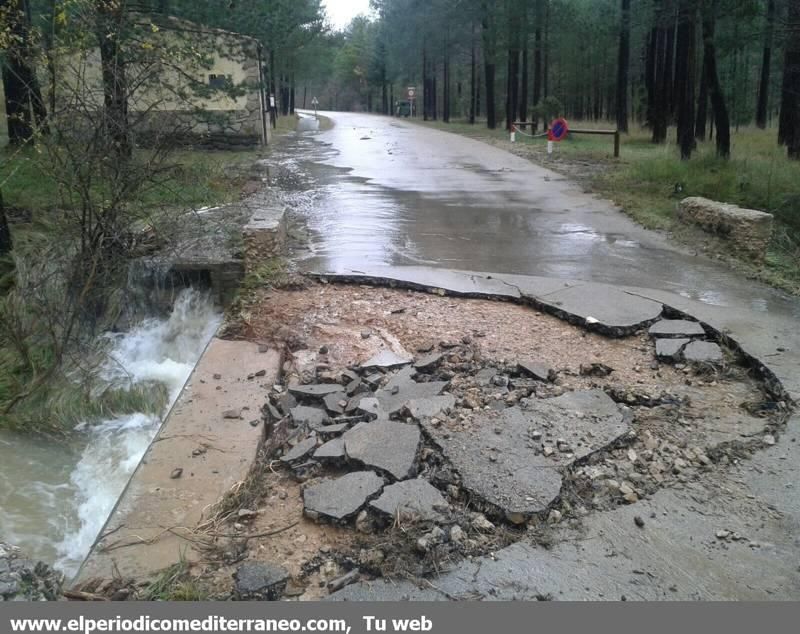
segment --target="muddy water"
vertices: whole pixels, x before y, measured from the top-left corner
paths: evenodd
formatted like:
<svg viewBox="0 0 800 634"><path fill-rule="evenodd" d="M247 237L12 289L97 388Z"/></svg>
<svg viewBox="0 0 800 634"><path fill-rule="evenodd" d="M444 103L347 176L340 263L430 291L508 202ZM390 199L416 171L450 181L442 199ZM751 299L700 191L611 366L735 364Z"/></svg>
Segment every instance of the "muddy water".
<svg viewBox="0 0 800 634"><path fill-rule="evenodd" d="M54 564L69 575L76 572L161 423L160 417L136 413L81 426L68 442L64 443L0 432L0 538L21 547L29 556ZM189 289L179 296L170 318L148 320L126 334L118 336L112 341L112 359L104 372L109 382L128 382L157 381L168 387L171 403L176 398L219 323L220 317L207 297Z"/></svg>
<svg viewBox="0 0 800 634"><path fill-rule="evenodd" d="M489 145L389 118L358 114L324 113L336 123L331 130L296 136L286 153L302 169L315 190L314 197L296 208L308 232L308 251L299 254L304 269L335 272L362 271L376 265L421 265L488 272L525 274L627 285L669 291L712 306L741 308L757 314L783 315L794 320L800 317L800 303L778 291L744 279L723 265L683 250L659 234L642 229L607 202L595 198L561 176Z"/></svg>

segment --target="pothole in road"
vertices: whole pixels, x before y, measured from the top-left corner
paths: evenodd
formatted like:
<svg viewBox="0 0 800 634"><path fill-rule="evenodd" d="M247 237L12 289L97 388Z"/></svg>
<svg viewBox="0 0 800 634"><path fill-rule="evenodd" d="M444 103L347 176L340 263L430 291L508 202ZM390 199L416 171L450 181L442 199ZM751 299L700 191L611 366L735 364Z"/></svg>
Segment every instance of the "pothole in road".
<svg viewBox="0 0 800 634"><path fill-rule="evenodd" d="M317 599L357 580L382 576L423 580L466 558L484 556L523 538L548 548L553 542L552 525L568 523L579 529L585 515L637 502L662 488L691 482L775 440L787 406L774 402L730 353L710 346L698 324L663 321L628 338L612 339L577 328L526 307L496 301L452 298L402 290L314 283L301 290L264 290L235 325L242 336L287 347L283 384L273 387L264 410L274 436L287 439L271 450L255 477L261 495L226 518L235 537L220 543L216 580L229 579L237 566L245 565L230 590L242 597L275 596L292 597ZM253 571L260 571L264 589L252 588ZM277 565L286 575L268 575Z"/></svg>

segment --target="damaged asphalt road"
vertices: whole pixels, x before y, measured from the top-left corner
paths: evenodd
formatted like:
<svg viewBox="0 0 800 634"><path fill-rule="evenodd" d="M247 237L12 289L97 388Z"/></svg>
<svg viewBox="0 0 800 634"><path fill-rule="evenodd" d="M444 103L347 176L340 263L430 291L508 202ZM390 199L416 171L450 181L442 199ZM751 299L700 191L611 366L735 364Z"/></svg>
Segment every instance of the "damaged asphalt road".
<svg viewBox="0 0 800 634"><path fill-rule="evenodd" d="M641 323L603 322L616 337L578 327L532 309L508 303L352 285L311 284L301 291L265 290L258 305L263 319L251 324L258 338L289 347L283 382L272 389L266 411L270 427L288 440L268 457L273 472L264 477L270 493L257 504L256 514L234 526L250 546L247 565L286 566L290 595L305 599L606 599L789 598L800 588L792 534L785 529L792 517L747 488L768 461L791 470L795 466L770 457L769 448L795 449L793 421L787 428L788 407L744 366L745 359L696 322L643 313ZM299 521L282 543L246 539L277 519ZM688 342L704 343L708 357L694 362L681 355ZM657 356L657 346L664 341L687 340L671 358ZM290 500L294 515L275 515Z"/></svg>

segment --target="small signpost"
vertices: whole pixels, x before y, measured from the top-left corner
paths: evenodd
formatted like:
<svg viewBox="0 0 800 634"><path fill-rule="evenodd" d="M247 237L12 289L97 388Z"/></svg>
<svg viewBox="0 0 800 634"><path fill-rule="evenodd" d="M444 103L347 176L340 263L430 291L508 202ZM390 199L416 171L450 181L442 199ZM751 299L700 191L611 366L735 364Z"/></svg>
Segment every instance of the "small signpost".
<svg viewBox="0 0 800 634"><path fill-rule="evenodd" d="M568 122L563 118L559 118L552 121L549 127L548 134L547 153L549 157L553 152L553 142L561 142L568 135L569 131Z"/></svg>
<svg viewBox="0 0 800 634"><path fill-rule="evenodd" d="M414 115L414 108L416 96L416 86L409 86L407 89L407 100L409 101L410 109L410 116L413 117Z"/></svg>
<svg viewBox="0 0 800 634"><path fill-rule="evenodd" d="M313 97L311 103L314 109L314 114L316 118L317 116L317 110L319 103L316 97Z"/></svg>

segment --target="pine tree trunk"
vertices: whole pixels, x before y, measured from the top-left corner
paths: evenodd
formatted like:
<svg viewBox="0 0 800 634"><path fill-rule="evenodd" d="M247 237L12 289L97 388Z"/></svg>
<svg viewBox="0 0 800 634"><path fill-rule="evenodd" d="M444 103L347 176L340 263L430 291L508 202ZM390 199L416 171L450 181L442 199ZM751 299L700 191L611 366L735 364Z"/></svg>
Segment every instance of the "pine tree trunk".
<svg viewBox="0 0 800 634"><path fill-rule="evenodd" d="M783 88L780 122L781 126L779 131L780 137L787 147L787 154L790 159L800 160L800 95L797 90L800 85L800 0L789 0L788 29L784 63Z"/></svg>
<svg viewBox="0 0 800 634"><path fill-rule="evenodd" d="M694 107L695 99L695 34L696 7L693 0L680 0L676 50L675 76L677 116L677 140L680 147L682 161L689 159L695 144L694 135L695 113Z"/></svg>
<svg viewBox="0 0 800 634"><path fill-rule="evenodd" d="M671 24L672 18L668 11L663 5L663 0L657 0L655 16L654 69L654 93L652 113L652 143L665 143L669 123L670 99L673 65L671 40Z"/></svg>
<svg viewBox="0 0 800 634"><path fill-rule="evenodd" d="M493 19L491 13L494 7L485 2L482 5L483 11L482 22L483 38L484 44L483 48L485 83L485 94L487 125L488 129L495 129L497 126L496 114L495 83L495 78L496 68Z"/></svg>
<svg viewBox="0 0 800 634"><path fill-rule="evenodd" d="M475 31L474 21L471 25L471 46L470 69L470 96L469 119L469 124L474 124L477 116L477 75Z"/></svg>
<svg viewBox="0 0 800 634"><path fill-rule="evenodd" d="M128 159L132 153L128 115L128 99L125 61L119 44L124 26L124 8L121 4L107 0L97 0L96 6L97 16L97 35L99 43L104 100L104 119L105 129L113 142L117 158Z"/></svg>
<svg viewBox="0 0 800 634"><path fill-rule="evenodd" d="M775 0L768 0L761 69L756 114L756 125L762 129L766 129L767 121L769 96L770 82L770 77L775 10Z"/></svg>
<svg viewBox="0 0 800 634"><path fill-rule="evenodd" d="M6 215L2 192L0 189L0 257L7 255L12 250L13 246L12 236Z"/></svg>
<svg viewBox="0 0 800 634"><path fill-rule="evenodd" d="M523 47L522 56L522 62L521 81L519 95L519 120L523 122L527 122L529 83L529 54L527 45Z"/></svg>
<svg viewBox="0 0 800 634"><path fill-rule="evenodd" d="M695 137L697 141L705 141L708 114L708 72L707 68L708 60L704 52L700 76L700 84L695 125Z"/></svg>
<svg viewBox="0 0 800 634"><path fill-rule="evenodd" d="M655 26L650 29L647 44L645 62L644 79L646 94L646 101L645 124L652 129L654 125L656 94L656 58L657 54L656 50L658 41L658 30Z"/></svg>
<svg viewBox="0 0 800 634"><path fill-rule="evenodd" d="M706 79L713 112L713 124L716 128L716 144L718 157L726 158L730 157L730 122L724 94L718 75L715 42L715 28L717 5L717 0L705 0L703 11L702 28Z"/></svg>
<svg viewBox="0 0 800 634"><path fill-rule="evenodd" d="M542 15L541 10L541 4L537 8L536 26L534 36L534 65L533 88L533 104L534 108L538 108L542 99L542 29L540 17ZM533 116L533 133L535 133L538 127L539 117L537 111Z"/></svg>
<svg viewBox="0 0 800 634"><path fill-rule="evenodd" d="M627 97L629 78L630 54L630 0L621 0L621 22L619 42L616 93L616 107L617 129L621 132L628 133L628 102Z"/></svg>
<svg viewBox="0 0 800 634"><path fill-rule="evenodd" d="M515 49L508 52L508 82L506 106L506 129L511 130L516 119L516 110L518 103L519 77L519 50Z"/></svg>

